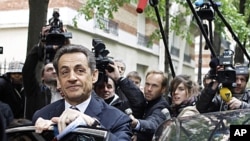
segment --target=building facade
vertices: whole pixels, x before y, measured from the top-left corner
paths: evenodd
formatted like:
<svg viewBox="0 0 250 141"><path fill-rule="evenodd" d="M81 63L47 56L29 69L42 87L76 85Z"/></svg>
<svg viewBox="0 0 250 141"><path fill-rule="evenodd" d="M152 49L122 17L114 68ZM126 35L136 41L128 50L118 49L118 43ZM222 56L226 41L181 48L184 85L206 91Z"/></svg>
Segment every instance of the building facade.
<svg viewBox="0 0 250 141"><path fill-rule="evenodd" d="M155 43L151 46L148 46L148 37L158 26L158 24L152 22L145 18L144 13L140 14L136 13L136 4L126 4L115 13L114 14L114 19L100 19L104 25L104 29L100 29L96 16L94 19L87 21L82 16L77 20L78 28L74 28L72 19L77 15L77 10L86 1L80 0L50 0L47 18L51 18L52 14L54 8L59 8L60 18L67 29L73 36L71 42L75 44L81 44L92 49L92 41L95 37L100 39L106 44L106 49L110 52L109 56L122 59L126 62L127 68L125 74L134 70L138 71L141 75L144 82L144 77L147 71L153 69L157 69L164 70L165 55L164 54L166 48L162 42ZM27 44L29 12L28 0L5 0L0 2L0 45L3 46L3 54L0 54L1 73L3 73L9 61L14 60L19 60L24 61L27 54L26 52ZM194 46L187 45L186 41L177 36L176 37L174 31L170 35L169 49L176 74L180 74L185 73L193 75L195 71Z"/></svg>

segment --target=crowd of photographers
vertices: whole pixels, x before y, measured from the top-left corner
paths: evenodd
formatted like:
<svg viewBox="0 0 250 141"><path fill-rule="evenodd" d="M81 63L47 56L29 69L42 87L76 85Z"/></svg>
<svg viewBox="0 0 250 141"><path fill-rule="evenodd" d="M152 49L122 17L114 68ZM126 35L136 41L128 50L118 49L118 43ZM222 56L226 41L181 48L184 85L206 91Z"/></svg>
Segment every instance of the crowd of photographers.
<svg viewBox="0 0 250 141"><path fill-rule="evenodd" d="M41 34L41 40L27 55L25 62L16 62L10 63L8 72L0 77L0 98L1 110L0 117L3 122L1 129L9 128L13 126L24 125L35 125L39 133L46 129L57 122L60 134L67 125L77 120L83 125L94 127L101 127L111 131L112 140L123 140L146 141L152 140L153 135L158 126L164 121L173 117L187 116L209 112L250 108L250 91L246 89L247 84L249 77L248 65L223 65L224 58L216 58L218 62L211 61L211 70L204 78L204 88L199 92L197 82L192 81L190 75L178 75L171 81L169 89L167 86L167 78L164 72L157 70L152 70L147 73L145 77L145 83L142 89L139 84L141 79L137 72L128 73L127 77L123 76L127 65L121 60L113 60L107 56L109 51L105 49L105 44L100 40L94 38L93 43L94 49L92 51L80 45L75 45L70 43L71 36L62 30L61 23L54 25L53 24L60 22L55 18L50 25L43 28ZM51 27L60 25L60 30ZM78 96L79 87L81 87L80 95ZM71 106L79 110L74 110L70 109ZM165 93L168 88L169 94Z"/></svg>

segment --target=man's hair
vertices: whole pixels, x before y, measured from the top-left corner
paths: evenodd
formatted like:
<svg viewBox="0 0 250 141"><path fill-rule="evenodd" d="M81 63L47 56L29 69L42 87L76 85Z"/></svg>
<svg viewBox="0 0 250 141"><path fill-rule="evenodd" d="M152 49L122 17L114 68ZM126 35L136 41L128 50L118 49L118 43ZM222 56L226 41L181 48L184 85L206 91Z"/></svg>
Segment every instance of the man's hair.
<svg viewBox="0 0 250 141"><path fill-rule="evenodd" d="M119 62L123 64L124 66L124 70L126 70L126 65L124 61L121 59L117 58L112 61L117 62Z"/></svg>
<svg viewBox="0 0 250 141"><path fill-rule="evenodd" d="M65 54L68 54L80 52L84 54L85 55L86 55L88 61L88 65L90 68L92 72L96 69L96 62L94 54L86 47L85 47L81 45L71 44L67 44L69 45L66 45L57 50L57 51L54 58L53 63L54 66L57 73L57 75L59 71L58 70L58 62L61 56Z"/></svg>
<svg viewBox="0 0 250 141"><path fill-rule="evenodd" d="M157 70L152 70L148 72L147 71L146 78L151 74L160 74L162 77L162 84L160 84L164 87L166 87L168 82L168 78L163 71Z"/></svg>
<svg viewBox="0 0 250 141"><path fill-rule="evenodd" d="M140 81L141 81L141 77L137 71L132 71L128 73L126 77L129 78L135 78L139 80Z"/></svg>

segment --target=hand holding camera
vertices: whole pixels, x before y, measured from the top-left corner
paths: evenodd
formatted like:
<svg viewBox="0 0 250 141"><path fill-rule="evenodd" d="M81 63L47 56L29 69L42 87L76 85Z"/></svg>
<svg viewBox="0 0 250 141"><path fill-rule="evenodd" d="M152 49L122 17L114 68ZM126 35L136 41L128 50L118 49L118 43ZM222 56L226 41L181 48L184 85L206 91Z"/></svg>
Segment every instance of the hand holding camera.
<svg viewBox="0 0 250 141"><path fill-rule="evenodd" d="M63 22L59 19L60 15L59 13L59 9L54 9L52 16L53 17L49 19L49 25L43 27L41 34L41 41L45 43L47 45L56 45L60 46L64 45L66 41L70 38L72 38L72 33L68 32L67 31L63 26Z"/></svg>

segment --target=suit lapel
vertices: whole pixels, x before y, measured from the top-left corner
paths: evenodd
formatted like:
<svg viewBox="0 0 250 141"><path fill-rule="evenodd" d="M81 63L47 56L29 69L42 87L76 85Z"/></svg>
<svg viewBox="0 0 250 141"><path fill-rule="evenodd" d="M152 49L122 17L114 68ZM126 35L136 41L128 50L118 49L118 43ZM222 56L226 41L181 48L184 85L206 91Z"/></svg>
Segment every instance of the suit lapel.
<svg viewBox="0 0 250 141"><path fill-rule="evenodd" d="M101 102L102 100L94 93L91 94L91 99L89 104L87 108L86 109L85 114L90 115L88 116L92 116L98 118L98 116L102 111L103 107L103 103Z"/></svg>

